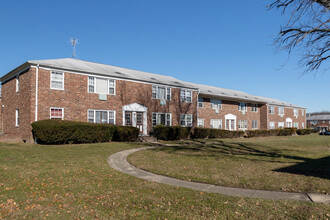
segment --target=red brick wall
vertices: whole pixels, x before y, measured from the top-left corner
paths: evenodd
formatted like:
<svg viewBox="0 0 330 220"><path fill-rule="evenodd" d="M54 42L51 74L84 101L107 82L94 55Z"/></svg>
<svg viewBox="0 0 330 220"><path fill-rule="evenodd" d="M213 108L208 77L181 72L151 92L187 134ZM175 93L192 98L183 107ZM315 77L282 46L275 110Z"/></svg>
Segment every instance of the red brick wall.
<svg viewBox="0 0 330 220"><path fill-rule="evenodd" d="M294 116L294 108L286 107L284 107L284 114L282 118L278 113L279 113L278 106L274 106L275 110L274 114L269 113L269 104L268 107L268 125L269 127L269 122L275 122L275 128L278 128L278 122L284 122L284 126L286 127L286 120L287 118L291 118L292 120L292 127L294 123L297 122L299 123L299 128L302 128L302 123L304 123L304 127L306 128L306 113L305 109L298 109L298 117ZM304 111L304 115L302 117L302 111Z"/></svg>
<svg viewBox="0 0 330 220"><path fill-rule="evenodd" d="M326 127L326 125L329 129L330 125L330 120L311 120L311 121L307 121L308 128ZM312 121L314 122L314 121L318 122L315 124L311 124Z"/></svg>
<svg viewBox="0 0 330 220"><path fill-rule="evenodd" d="M219 113L215 113L215 110L211 108L210 98L204 97L204 107L202 108L198 108L198 118L203 119L204 119L204 127L209 128L211 127L210 123L211 119L222 119L222 128L225 129L225 115L230 114L234 114L237 118L236 123L236 127L238 130L238 120L248 120L248 130L252 129L252 120L257 120L258 122L258 128L260 129L261 124L260 123L261 120L260 107L263 107L259 103L257 112L252 112L251 105L251 103L247 103L247 110L244 115L238 109L239 102L224 100L222 100L222 110L219 110Z"/></svg>
<svg viewBox="0 0 330 220"><path fill-rule="evenodd" d="M31 106L33 106L31 96L32 87L31 81L33 77L35 69L31 68L20 75L19 80L20 84L19 88L19 92L16 92L16 78L2 84L2 104L4 105L3 112L3 119L4 133L15 134L24 140L31 141L31 125L30 127L31 119ZM19 125L20 126L16 127L16 109L19 109Z"/></svg>

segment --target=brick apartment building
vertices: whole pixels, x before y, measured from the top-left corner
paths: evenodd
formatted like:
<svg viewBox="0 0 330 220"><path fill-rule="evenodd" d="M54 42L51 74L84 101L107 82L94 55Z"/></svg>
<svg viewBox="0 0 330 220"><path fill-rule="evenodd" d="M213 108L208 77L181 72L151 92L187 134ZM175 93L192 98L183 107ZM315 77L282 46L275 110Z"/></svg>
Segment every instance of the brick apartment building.
<svg viewBox="0 0 330 220"><path fill-rule="evenodd" d="M2 88L1 130L6 134L16 135L23 140L32 142L31 123L38 120L49 119L60 119L82 121L94 123L107 123L119 125L134 126L139 127L141 135L148 135L154 126L158 124L171 125L210 127L230 130L271 129L289 127L305 128L306 123L305 108L297 106L274 99L251 95L238 91L186 82L167 76L149 73L74 59L68 58L67 59L41 60L29 61L19 66L5 75L1 78Z"/></svg>
<svg viewBox="0 0 330 220"><path fill-rule="evenodd" d="M309 128L316 129L320 131L325 131L330 130L330 114L311 114L307 116L307 125Z"/></svg>

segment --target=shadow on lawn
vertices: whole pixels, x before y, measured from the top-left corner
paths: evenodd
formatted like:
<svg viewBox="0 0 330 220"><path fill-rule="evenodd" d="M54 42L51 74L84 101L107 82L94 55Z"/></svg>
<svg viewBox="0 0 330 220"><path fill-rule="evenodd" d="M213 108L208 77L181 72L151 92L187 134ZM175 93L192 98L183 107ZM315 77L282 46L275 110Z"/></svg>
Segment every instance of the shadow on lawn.
<svg viewBox="0 0 330 220"><path fill-rule="evenodd" d="M330 179L330 156L318 159L314 159L286 154L281 152L281 150L276 149L264 146L259 146L265 149L269 149L268 151L262 150L257 149L258 146L254 147L251 147L245 144L241 143L217 141L213 142L207 142L196 140L193 142L189 141L183 142L181 146L173 146L164 148L158 150L165 151L172 153L183 152L186 154L191 152L191 156L198 156L205 157L203 156L214 157L229 156L242 158L247 160L256 161L260 161L282 163L294 163L294 165L289 166L274 170L273 171L290 173L295 174L309 176L319 177L325 179Z"/></svg>

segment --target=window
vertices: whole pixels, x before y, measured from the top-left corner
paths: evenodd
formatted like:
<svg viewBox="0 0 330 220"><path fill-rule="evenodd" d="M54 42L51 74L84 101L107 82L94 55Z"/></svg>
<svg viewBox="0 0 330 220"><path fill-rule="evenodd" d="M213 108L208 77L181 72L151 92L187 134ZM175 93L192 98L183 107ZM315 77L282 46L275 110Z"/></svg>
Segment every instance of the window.
<svg viewBox="0 0 330 220"><path fill-rule="evenodd" d="M299 123L298 122L294 122L294 128L298 128L297 129L299 128Z"/></svg>
<svg viewBox="0 0 330 220"><path fill-rule="evenodd" d="M246 120L238 120L238 128L244 130L248 128L248 121Z"/></svg>
<svg viewBox="0 0 330 220"><path fill-rule="evenodd" d="M284 128L284 122L278 122L278 128Z"/></svg>
<svg viewBox="0 0 330 220"><path fill-rule="evenodd" d="M204 119L198 118L198 122L197 126L200 127L204 127Z"/></svg>
<svg viewBox="0 0 330 220"><path fill-rule="evenodd" d="M192 102L192 91L190 90L181 89L180 94L180 101L183 102Z"/></svg>
<svg viewBox="0 0 330 220"><path fill-rule="evenodd" d="M15 126L18 127L19 127L19 109L16 109L15 112L15 119L16 117Z"/></svg>
<svg viewBox="0 0 330 220"><path fill-rule="evenodd" d="M50 110L50 119L59 119L63 120L63 112L64 112L63 108L55 108L51 107Z"/></svg>
<svg viewBox="0 0 330 220"><path fill-rule="evenodd" d="M278 107L278 114L282 116L284 115L284 107Z"/></svg>
<svg viewBox="0 0 330 220"><path fill-rule="evenodd" d="M64 73L62 72L51 71L51 89L62 90L64 89Z"/></svg>
<svg viewBox="0 0 330 220"><path fill-rule="evenodd" d="M184 127L192 127L192 115L190 114L181 114L180 119L180 125Z"/></svg>
<svg viewBox="0 0 330 220"><path fill-rule="evenodd" d="M304 110L301 110L302 116L304 116Z"/></svg>
<svg viewBox="0 0 330 220"><path fill-rule="evenodd" d="M298 117L298 109L294 109L294 116Z"/></svg>
<svg viewBox="0 0 330 220"><path fill-rule="evenodd" d="M292 127L292 122L291 121L287 121L286 123L286 127Z"/></svg>
<svg viewBox="0 0 330 220"><path fill-rule="evenodd" d="M258 129L258 121L256 120L252 120L252 129Z"/></svg>
<svg viewBox="0 0 330 220"><path fill-rule="evenodd" d="M203 108L204 106L204 102L203 104L204 100L202 97L199 97L198 100L198 106L199 108Z"/></svg>
<svg viewBox="0 0 330 220"><path fill-rule="evenodd" d="M221 110L222 108L222 101L220 100L212 99L210 100L211 104L211 108L217 110Z"/></svg>
<svg viewBox="0 0 330 220"><path fill-rule="evenodd" d="M154 86L156 85L152 86L152 98L154 99L171 100L171 89L170 87L158 86Z"/></svg>
<svg viewBox="0 0 330 220"><path fill-rule="evenodd" d="M253 112L257 112L258 110L258 104L251 104L251 111Z"/></svg>
<svg viewBox="0 0 330 220"><path fill-rule="evenodd" d="M115 111L111 110L88 110L88 122L93 123L102 123L115 124Z"/></svg>
<svg viewBox="0 0 330 220"><path fill-rule="evenodd" d="M270 114L274 114L275 112L274 106L270 105L269 106L269 112Z"/></svg>
<svg viewBox="0 0 330 220"><path fill-rule="evenodd" d="M213 128L218 129L222 129L222 120L220 119L211 119L210 124L212 129Z"/></svg>
<svg viewBox="0 0 330 220"><path fill-rule="evenodd" d="M302 124L302 129L305 129L305 126L303 121Z"/></svg>
<svg viewBox="0 0 330 220"><path fill-rule="evenodd" d="M239 111L247 111L247 103L243 102L240 102L238 108Z"/></svg>
<svg viewBox="0 0 330 220"><path fill-rule="evenodd" d="M275 129L275 122L270 122L269 125L269 129Z"/></svg>
<svg viewBox="0 0 330 220"><path fill-rule="evenodd" d="M152 122L153 126L160 125L171 126L171 113L152 113Z"/></svg>
<svg viewBox="0 0 330 220"><path fill-rule="evenodd" d="M115 95L115 80L112 79L100 78L89 76L88 79L88 92L90 93L107 94L111 95Z"/></svg>
<svg viewBox="0 0 330 220"><path fill-rule="evenodd" d="M19 92L19 76L16 76L16 92Z"/></svg>

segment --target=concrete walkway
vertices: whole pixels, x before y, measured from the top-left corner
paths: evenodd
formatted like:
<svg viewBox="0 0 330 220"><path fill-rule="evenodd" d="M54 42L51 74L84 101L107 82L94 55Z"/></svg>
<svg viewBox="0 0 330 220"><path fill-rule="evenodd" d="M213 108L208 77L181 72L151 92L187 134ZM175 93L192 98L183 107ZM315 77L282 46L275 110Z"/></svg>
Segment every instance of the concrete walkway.
<svg viewBox="0 0 330 220"><path fill-rule="evenodd" d="M303 201L328 204L330 203L330 195L315 194L311 193L306 194L302 193L296 193L276 191L259 190L236 188L232 187L216 186L216 185L185 181L152 173L142 170L133 166L127 162L127 156L135 152L148 149L157 148L155 147L142 147L144 148L139 148L122 151L114 154L109 157L108 160L109 165L116 170L133 176L147 180L174 186L178 186L200 191L215 193L226 195L235 196L257 198L272 199L279 200L277 199Z"/></svg>

